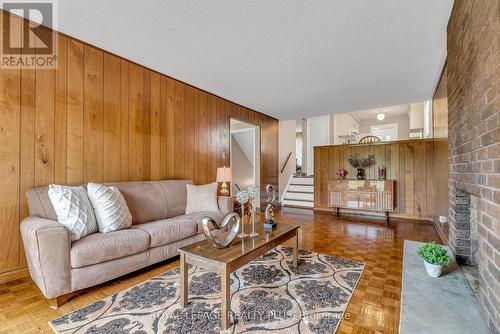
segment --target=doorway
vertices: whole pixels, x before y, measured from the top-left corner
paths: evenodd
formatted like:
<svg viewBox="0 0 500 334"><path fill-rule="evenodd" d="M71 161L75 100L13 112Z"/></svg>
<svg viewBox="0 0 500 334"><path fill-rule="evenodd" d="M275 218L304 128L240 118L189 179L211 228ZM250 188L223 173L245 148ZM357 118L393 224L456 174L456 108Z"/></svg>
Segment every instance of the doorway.
<svg viewBox="0 0 500 334"><path fill-rule="evenodd" d="M230 165L232 170L233 180L231 184L230 192L233 197L238 191L245 190L250 186L255 184L260 187L260 127L255 125L231 118L230 121ZM257 207L260 207L260 201L257 199ZM260 198L260 192L257 197Z"/></svg>

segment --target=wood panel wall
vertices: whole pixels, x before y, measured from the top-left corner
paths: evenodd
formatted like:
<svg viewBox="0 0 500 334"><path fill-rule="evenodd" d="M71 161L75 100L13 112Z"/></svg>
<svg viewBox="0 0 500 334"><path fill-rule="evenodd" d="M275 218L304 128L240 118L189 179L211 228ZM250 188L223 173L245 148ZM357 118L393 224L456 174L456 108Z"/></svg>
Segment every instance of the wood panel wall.
<svg viewBox="0 0 500 334"><path fill-rule="evenodd" d="M347 177L355 179L357 172L348 162L349 157L374 155L376 162L369 168L365 170L366 179L378 179L378 165L384 165L387 169L387 179L396 180L396 210L390 216L417 219L430 219L435 216L448 214L448 180L447 139L431 139L429 140L410 140L371 144L319 146L314 148L314 181L315 185L314 200L315 210L324 211L333 211L328 206L328 180L336 179L336 169L343 168L348 171Z"/></svg>
<svg viewBox="0 0 500 334"><path fill-rule="evenodd" d="M270 183L278 187L278 120L226 100L64 35L57 34L59 64L57 69L51 70L34 69L0 70L0 276L11 276L26 267L19 227L20 222L28 213L24 192L31 187L47 185L51 183L78 184L89 182L104 182L171 179L193 179L197 185L215 181L217 167L229 165L229 125L230 117L261 126L261 188Z"/></svg>
<svg viewBox="0 0 500 334"><path fill-rule="evenodd" d="M432 100L433 127L433 132L434 138L448 138L448 108L447 85L447 66L445 65L442 72L440 79Z"/></svg>

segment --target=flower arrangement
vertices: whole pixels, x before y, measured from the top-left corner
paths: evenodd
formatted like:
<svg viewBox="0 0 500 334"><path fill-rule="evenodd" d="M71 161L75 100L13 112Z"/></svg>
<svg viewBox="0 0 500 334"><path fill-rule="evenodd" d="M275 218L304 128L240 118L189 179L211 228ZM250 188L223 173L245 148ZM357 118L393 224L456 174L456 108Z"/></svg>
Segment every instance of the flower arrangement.
<svg viewBox="0 0 500 334"><path fill-rule="evenodd" d="M336 174L339 178L340 179L344 179L347 174L347 171L345 169L341 168L339 168L338 170L337 168Z"/></svg>
<svg viewBox="0 0 500 334"><path fill-rule="evenodd" d="M368 167L375 162L375 158L374 155L370 155L367 157L360 158L354 157L355 158L352 157L348 159L348 160L350 164L353 168L366 168Z"/></svg>

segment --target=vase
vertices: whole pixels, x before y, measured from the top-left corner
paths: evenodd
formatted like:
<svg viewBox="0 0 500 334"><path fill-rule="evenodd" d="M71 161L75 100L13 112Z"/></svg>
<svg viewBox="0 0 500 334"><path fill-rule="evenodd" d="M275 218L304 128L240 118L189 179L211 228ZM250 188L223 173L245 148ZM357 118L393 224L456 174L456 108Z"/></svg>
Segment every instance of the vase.
<svg viewBox="0 0 500 334"><path fill-rule="evenodd" d="M428 261L423 260L424 264L426 270L428 275L435 278L440 277L442 272L443 266L441 265L433 264L426 262Z"/></svg>
<svg viewBox="0 0 500 334"><path fill-rule="evenodd" d="M363 180L365 178L364 173L364 169L362 168L357 168L357 179L359 180Z"/></svg>
<svg viewBox="0 0 500 334"><path fill-rule="evenodd" d="M384 165L380 165L378 168L378 174L379 180L385 180L386 178L386 167Z"/></svg>

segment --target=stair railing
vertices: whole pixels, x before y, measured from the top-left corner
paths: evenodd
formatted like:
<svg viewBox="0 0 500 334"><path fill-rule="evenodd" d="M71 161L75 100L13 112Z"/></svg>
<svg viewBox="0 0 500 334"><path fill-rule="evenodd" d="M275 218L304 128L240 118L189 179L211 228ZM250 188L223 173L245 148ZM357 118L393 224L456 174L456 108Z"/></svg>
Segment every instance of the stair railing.
<svg viewBox="0 0 500 334"><path fill-rule="evenodd" d="M280 173L284 173L283 172L292 154L292 152L290 151L283 166L282 167Z"/></svg>

